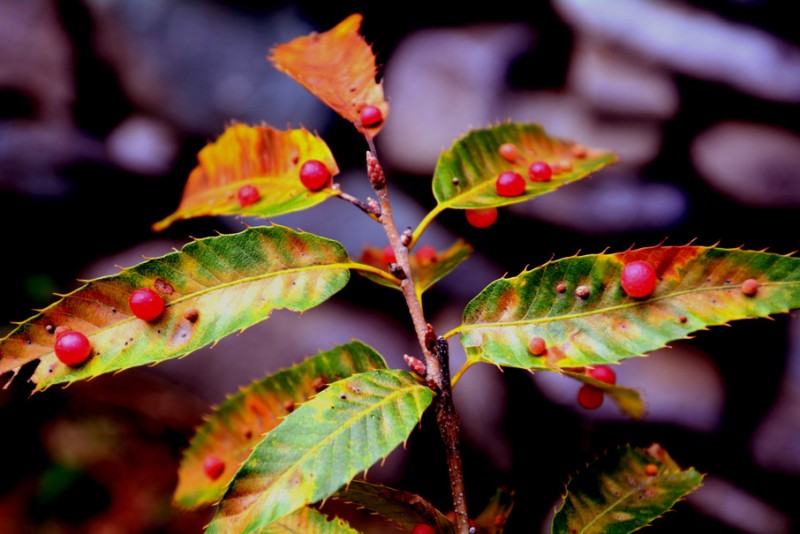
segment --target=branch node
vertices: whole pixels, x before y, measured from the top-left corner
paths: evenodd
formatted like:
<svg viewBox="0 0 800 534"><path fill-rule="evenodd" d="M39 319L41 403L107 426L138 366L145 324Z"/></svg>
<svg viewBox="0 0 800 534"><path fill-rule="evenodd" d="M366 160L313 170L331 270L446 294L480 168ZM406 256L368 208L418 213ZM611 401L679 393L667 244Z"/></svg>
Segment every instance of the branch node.
<svg viewBox="0 0 800 534"><path fill-rule="evenodd" d="M425 378L427 374L427 368L424 362L417 358L404 353L404 359L408 366L418 375L423 378Z"/></svg>
<svg viewBox="0 0 800 534"><path fill-rule="evenodd" d="M407 278L406 274L401 265L397 263L389 263L388 268L391 274L400 280L404 280Z"/></svg>
<svg viewBox="0 0 800 534"><path fill-rule="evenodd" d="M370 181L375 190L380 190L386 187L386 179L385 174L379 162L371 152L367 150L367 168Z"/></svg>
<svg viewBox="0 0 800 534"><path fill-rule="evenodd" d="M413 234L412 231L411 227L407 227L407 229L401 233L401 242L403 246L408 247L411 242Z"/></svg>

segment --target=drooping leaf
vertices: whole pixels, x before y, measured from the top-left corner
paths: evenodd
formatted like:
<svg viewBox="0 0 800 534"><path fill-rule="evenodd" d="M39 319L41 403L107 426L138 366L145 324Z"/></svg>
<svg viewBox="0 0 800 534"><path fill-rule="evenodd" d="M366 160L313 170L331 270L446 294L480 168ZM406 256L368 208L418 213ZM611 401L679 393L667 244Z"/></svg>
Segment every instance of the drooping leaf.
<svg viewBox="0 0 800 534"><path fill-rule="evenodd" d="M628 445L599 459L570 481L562 506L555 514L552 525L552 533L559 534L628 533L644 527L674 506L676 502L701 486L702 475L692 468L681 469L659 444L654 444L647 448L633 448Z"/></svg>
<svg viewBox="0 0 800 534"><path fill-rule="evenodd" d="M638 391L634 389L614 384L609 384L593 378L587 374L565 370L563 374L602 390L609 397L618 405L622 412L634 419L639 419L645 414L645 405Z"/></svg>
<svg viewBox="0 0 800 534"><path fill-rule="evenodd" d="M334 176L340 171L325 141L304 129L280 130L265 126L250 126L243 124L233 124L216 141L203 148L198 155L199 165L190 173L178 210L152 226L158 232L178 220L215 215L238 215L272 217L309 208L336 194L332 188L326 187L317 191L310 191L299 180L300 167L308 160L321 160ZM258 201L243 207L238 198L238 191L244 186L256 187L261 197Z"/></svg>
<svg viewBox="0 0 800 534"><path fill-rule="evenodd" d="M431 259L413 252L409 253L409 261L418 297L428 289L451 272L470 256L473 250L472 246L460 239L448 249L443 251L437 251L435 258ZM388 265L384 260L383 249L368 246L363 249L360 259L361 263L373 266L388 272ZM400 290L399 285L391 283L386 279L371 273L359 271L362 275L379 284Z"/></svg>
<svg viewBox="0 0 800 534"><path fill-rule="evenodd" d="M259 530L260 534L295 534L299 533L308 534L359 534L359 532L348 525L343 519L339 518L328 519L324 514L310 507L303 507L293 513L278 520L262 530Z"/></svg>
<svg viewBox="0 0 800 534"><path fill-rule="evenodd" d="M349 376L371 370L386 368L386 362L373 349L357 340L321 353L293 366L262 379L244 388L221 404L198 430L185 453L178 473L179 478L175 496L175 502L188 509L219 501L239 467L266 433L276 427L286 416L328 384ZM203 462L212 455L224 462L225 468L219 478L211 479L204 473Z"/></svg>
<svg viewBox="0 0 800 534"><path fill-rule="evenodd" d="M475 520L480 532L487 534L502 534L507 520L511 513L514 503L514 492L503 488L499 488L486 507Z"/></svg>
<svg viewBox="0 0 800 534"><path fill-rule="evenodd" d="M374 53L359 32L363 16L354 13L329 31L300 37L275 47L269 58L278 70L287 74L347 120L353 123L358 130L371 137L377 135L389 113L389 107L384 97L382 85L376 82L376 62ZM366 127L360 123L360 110L367 105L375 106L382 111L384 122Z"/></svg>
<svg viewBox="0 0 800 534"><path fill-rule="evenodd" d="M27 361L40 360L32 379L39 390L56 383L70 382L110 372L182 356L268 318L274 309L304 311L321 304L347 284L352 263L343 247L336 241L274 225L247 229L240 233L196 240L177 252L149 260L114 275L90 281L19 325L5 338L0 339L0 374L10 371L17 372ZM73 367L62 364L53 352L56 327L65 327L84 333L92 343L92 354L84 365ZM167 303L159 319L147 322L132 315L128 307L128 297L139 287L150 287L161 293Z"/></svg>
<svg viewBox="0 0 800 534"><path fill-rule="evenodd" d="M692 332L738 319L764 317L800 307L800 258L771 253L697 246L656 246L612 254L596 254L568 258L552 262L514 277L493 282L466 306L462 324L447 335L460 334L470 362L483 361L499 365L532 369L562 369L607 363L643 355L677 339L687 338ZM639 259L654 266L658 279L654 292L647 298L632 298L620 286L620 275L624 265ZM527 349L529 340L535 336L543 337L548 348L543 356L533 356ZM755 279L760 286L755 296L748 296L741 289L747 279Z"/></svg>
<svg viewBox="0 0 800 534"><path fill-rule="evenodd" d="M617 161L616 155L609 151L584 147L573 142L548 136L539 125L528 123L522 124L509 122L493 127L472 131L456 141L450 149L441 154L436 166L433 181L433 192L438 204L435 211L446 209L473 209L495 207L521 202L552 191L565 184L579 180ZM526 187L523 195L511 197L498 196L495 183L498 176L504 171L516 171L526 178ZM553 174L551 181L541 182L531 182L528 178L528 166L535 161L540 161L561 166L564 170ZM512 163L500 155L500 146L507 143L515 144L520 156Z"/></svg>
<svg viewBox="0 0 800 534"><path fill-rule="evenodd" d="M410 373L400 370L375 370L352 376L334 383L290 414L258 444L236 475L208 528L207 533L256 531L301 507L329 497L355 476L389 453L406 439L432 400L432 391L418 382Z"/></svg>
<svg viewBox="0 0 800 534"><path fill-rule="evenodd" d="M437 528L437 532L445 533L455 533L455 526L429 502L417 494L377 484L370 483L363 480L353 480L350 484L335 494L334 498L351 503L376 513L382 517L395 523L405 532L411 532L416 524L427 524Z"/></svg>

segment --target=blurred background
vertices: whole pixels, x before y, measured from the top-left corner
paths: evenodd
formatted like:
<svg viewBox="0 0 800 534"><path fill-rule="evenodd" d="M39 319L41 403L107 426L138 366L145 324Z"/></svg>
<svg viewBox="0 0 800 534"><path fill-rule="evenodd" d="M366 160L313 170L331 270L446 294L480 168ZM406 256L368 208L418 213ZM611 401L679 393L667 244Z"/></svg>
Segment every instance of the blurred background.
<svg viewBox="0 0 800 534"><path fill-rule="evenodd" d="M775 0L648 2L644 0L565 0L437 9L428 2L279 2L188 0L0 0L0 223L3 230L2 272L7 283L0 304L0 335L86 278L104 276L214 232L237 232L257 220L207 218L181 222L156 235L149 226L174 211L198 151L233 121L314 129L328 142L340 166L342 189L363 199L370 194L364 170L365 143L355 130L264 59L273 45L301 35L330 28L355 11L365 15L362 32L376 53L391 113L375 143L389 176L398 225L414 227L434 204L429 182L439 153L466 131L507 119L541 123L550 134L617 151L622 161L584 181L532 201L501 210L497 224L482 231L468 226L462 211L443 212L421 241L444 249L461 235L476 248L472 258L424 296L427 316L441 333L457 326L465 304L493 279L569 255L659 244L719 245L791 253L797 249L800 201L800 37L788 3ZM703 487L648 529L652 532L698 531L781 534L800 530L795 488L800 480L800 321L791 314L709 330L618 367L618 384L639 389L649 409L642 421L630 422L609 402L591 413L576 406L578 384L551 374L473 366L455 392L464 425L464 461L470 511L477 514L498 486L514 489L517 501L508 532L545 532L568 479L592 458L620 444L661 443L678 463L708 474ZM180 455L203 415L239 387L336 344L358 338L373 346L395 367L404 367L402 355L419 353L400 295L354 275L346 290L302 317L277 311L270 320L183 359L30 395L30 366L0 396L0 533L108 533L201 532L212 511L180 512L169 506ZM451 508L443 452L431 417L408 442L368 475L371 479L418 492L445 511ZM365 245L384 246L381 229L348 204L333 199L309 211L277 218L275 222L338 239L357 258ZM456 338L451 340L455 370L465 358Z"/></svg>

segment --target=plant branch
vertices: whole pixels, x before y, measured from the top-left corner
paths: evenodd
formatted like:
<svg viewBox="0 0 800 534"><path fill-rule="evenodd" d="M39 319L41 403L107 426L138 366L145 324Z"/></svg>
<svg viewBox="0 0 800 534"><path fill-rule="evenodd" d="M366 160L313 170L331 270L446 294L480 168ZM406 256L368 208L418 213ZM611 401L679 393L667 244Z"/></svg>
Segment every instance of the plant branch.
<svg viewBox="0 0 800 534"><path fill-rule="evenodd" d="M380 277L390 282L395 285L399 286L401 282L397 278L386 271L370 265L358 262L352 262L351 269L358 270L371 273Z"/></svg>
<svg viewBox="0 0 800 534"><path fill-rule="evenodd" d="M375 204L373 199L369 199L366 203L357 198L342 191L340 184L333 184L332 189L336 192L336 196L352 204L364 212L374 220L380 222L380 211L379 206ZM368 201L371 200L373 203Z"/></svg>

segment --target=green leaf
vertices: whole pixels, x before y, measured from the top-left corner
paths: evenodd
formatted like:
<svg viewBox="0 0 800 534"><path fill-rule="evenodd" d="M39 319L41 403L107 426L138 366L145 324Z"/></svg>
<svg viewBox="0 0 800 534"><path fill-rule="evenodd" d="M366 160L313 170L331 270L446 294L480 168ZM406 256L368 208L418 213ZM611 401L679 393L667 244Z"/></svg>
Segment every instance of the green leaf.
<svg viewBox="0 0 800 534"><path fill-rule="evenodd" d="M17 372L27 361L40 360L32 379L39 390L56 383L70 382L110 372L182 356L268 318L274 309L305 311L322 303L346 285L352 263L343 247L336 241L274 225L247 229L240 233L196 240L179 251L124 269L118 274L90 281L19 325L5 338L0 339L0 374L10 371ZM61 363L54 354L54 327L66 327L85 333L94 350L88 361L81 366L71 367ZM167 303L163 314L151 323L137 318L128 309L129 295L139 287L151 287L161 293Z"/></svg>
<svg viewBox="0 0 800 534"><path fill-rule="evenodd" d="M645 414L645 405L638 391L634 389L613 384L609 384L593 378L584 373L581 373L564 370L563 374L602 390L618 405L622 412L634 419L639 419Z"/></svg>
<svg viewBox="0 0 800 534"><path fill-rule="evenodd" d="M680 499L701 486L702 475L692 468L682 470L659 444L654 444L647 448L633 448L628 445L594 462L570 482L561 508L555 513L551 531L556 534L628 533L642 528L667 511Z"/></svg>
<svg viewBox="0 0 800 534"><path fill-rule="evenodd" d="M259 532L259 534L295 534L299 533L308 534L359 534L359 532L348 525L343 519L339 518L328 519L324 514L312 508L304 507L291 514L280 519Z"/></svg>
<svg viewBox="0 0 800 534"><path fill-rule="evenodd" d="M386 369L386 362L373 349L357 340L318 354L302 362L247 386L221 404L198 430L185 453L179 471L175 500L181 507L192 508L219 501L236 472L265 434L274 428L298 406L317 394L319 390L331 383L352 375L375 369ZM225 471L214 481L204 474L203 461L210 456L215 456L224 462Z"/></svg>
<svg viewBox="0 0 800 534"><path fill-rule="evenodd" d="M506 522L512 510L514 503L514 492L500 487L491 499L487 506L475 520L475 522L482 534L502 534Z"/></svg>
<svg viewBox="0 0 800 534"><path fill-rule="evenodd" d="M455 533L455 528L452 522L440 512L429 502L416 494L378 484L369 483L363 480L353 480L350 484L335 494L333 498L357 505L376 513L382 517L394 522L405 532L411 532L415 525L422 523L437 527L437 532L446 533Z"/></svg>
<svg viewBox="0 0 800 534"><path fill-rule="evenodd" d="M611 152L597 149L585 148L570 141L549 137L538 124L505 123L487 129L473 130L455 142L451 148L441 154L436 167L433 180L433 193L438 203L437 212L447 208L470 209L497 207L521 202L554 190L563 185L583 178L617 161L617 157ZM518 172L524 176L527 184L525 194L515 197L503 197L496 193L495 182L500 173L510 170ZM554 174L550 182L532 182L528 180L528 165L537 160L564 166L561 162L568 163L571 169ZM521 154L514 163L509 162L500 154L499 147L506 143L513 143Z"/></svg>
<svg viewBox="0 0 800 534"><path fill-rule="evenodd" d="M656 246L614 254L599 254L573 257L551 262L513 278L501 279L492 283L466 306L462 324L446 336L459 333L470 363L481 361L503 366L556 370L614 362L642 355L711 325L720 325L732 320L767 316L800 307L800 259L771 253L696 246ZM637 260L647 261L654 267L659 279L652 295L643 299L629 297L620 286L620 275L624 265ZM533 336L543 337L548 348L543 356L534 356L526 349ZM761 286L755 296L744 295L741 285L747 279L756 279ZM586 299L575 294L579 285L589 289Z"/></svg>
<svg viewBox="0 0 800 534"><path fill-rule="evenodd" d="M201 150L198 156L199 164L191 173L187 181L179 207L174 213L153 225L154 230L161 231L176 221L202 216L223 215L239 215L271 217L307 209L339 193L329 187L310 192L299 179L299 170L305 162L312 159L323 162L334 176L340 172L329 148L323 140L304 129L282 131L266 126L250 126L243 124L233 124L218 139ZM260 199L252 204L243 207L238 200L238 192L242 186L253 186L259 191Z"/></svg>
<svg viewBox="0 0 800 534"><path fill-rule="evenodd" d="M318 395L287 416L255 449L236 475L207 531L209 533L256 531L301 507L329 497L356 475L390 453L396 446L405 441L432 400L433 392L418 382L410 373L400 370L376 370L355 375L332 384Z"/></svg>

